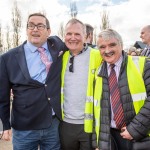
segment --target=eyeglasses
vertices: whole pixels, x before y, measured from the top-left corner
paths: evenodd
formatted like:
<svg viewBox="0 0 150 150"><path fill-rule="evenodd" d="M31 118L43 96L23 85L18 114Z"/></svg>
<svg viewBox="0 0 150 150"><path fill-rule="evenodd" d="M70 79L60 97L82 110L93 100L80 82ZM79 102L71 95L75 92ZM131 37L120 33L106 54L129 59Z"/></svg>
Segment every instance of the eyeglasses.
<svg viewBox="0 0 150 150"><path fill-rule="evenodd" d="M69 72L73 72L74 71L73 64L74 60L74 56L72 56L71 58L70 56L69 64L70 62L69 71Z"/></svg>
<svg viewBox="0 0 150 150"><path fill-rule="evenodd" d="M47 26L43 24L36 24L38 25L32 24L27 24L27 28L30 30L34 30L36 26L38 30L44 30Z"/></svg>

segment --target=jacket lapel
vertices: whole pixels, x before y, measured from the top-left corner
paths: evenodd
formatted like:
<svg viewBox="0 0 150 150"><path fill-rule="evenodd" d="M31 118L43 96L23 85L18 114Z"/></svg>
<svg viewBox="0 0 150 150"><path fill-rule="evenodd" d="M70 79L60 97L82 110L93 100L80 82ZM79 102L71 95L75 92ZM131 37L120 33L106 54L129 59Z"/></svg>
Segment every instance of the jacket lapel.
<svg viewBox="0 0 150 150"><path fill-rule="evenodd" d="M17 62L18 60L18 65L19 65L22 72L26 79L30 81L31 82L38 84L42 85L41 84L41 83L37 81L32 79L30 76L27 65L24 51L24 46L23 45L27 42L25 42L20 46L19 46L17 51L15 55Z"/></svg>

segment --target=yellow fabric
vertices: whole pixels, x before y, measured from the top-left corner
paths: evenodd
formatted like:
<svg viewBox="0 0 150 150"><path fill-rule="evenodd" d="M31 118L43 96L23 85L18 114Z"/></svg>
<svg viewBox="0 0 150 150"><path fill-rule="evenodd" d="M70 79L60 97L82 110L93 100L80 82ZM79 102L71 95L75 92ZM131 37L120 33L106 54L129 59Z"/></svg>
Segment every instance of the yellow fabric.
<svg viewBox="0 0 150 150"><path fill-rule="evenodd" d="M100 57L100 52L98 50L92 49L91 48L90 55L89 65L88 76L88 83L86 99L85 108L85 112L84 127L84 131L88 133L92 133L93 129L93 91L94 93L93 89L94 85L95 73L96 70L100 64L102 60L101 55ZM64 86L64 80L66 68L68 62L69 56L69 51L68 51L64 54L63 59L63 64L61 78L62 81L61 85L62 89L61 96L61 102L62 114L62 118L64 118L63 108L64 98L63 90Z"/></svg>
<svg viewBox="0 0 150 150"><path fill-rule="evenodd" d="M63 56L62 67L61 80L61 107L62 115L62 119L64 119L63 107L64 99L63 89L64 87L64 80L65 74L67 63L69 59L69 54L70 56L69 51L68 52L67 50Z"/></svg>
<svg viewBox="0 0 150 150"><path fill-rule="evenodd" d="M134 107L136 114L138 113L140 109L143 105L146 97L146 91L144 82L142 77L144 64L145 62L145 58L143 57L137 57L137 58L139 62L139 68L141 69L138 69L133 61L132 56L128 56L127 74L128 78L128 82L129 88L133 101ZM139 100L138 98L137 100L138 96L135 100L134 95L136 94L138 94L136 93L141 94L145 93L145 97L142 95ZM138 82L138 87L137 85Z"/></svg>
<svg viewBox="0 0 150 150"><path fill-rule="evenodd" d="M95 124L95 128L97 139L97 144L98 142L99 137L100 123L100 111L101 113L100 107L100 103L102 92L103 86L102 82L102 78L97 76L97 75L99 71L99 68L96 72L95 77L96 75L95 79L96 83L95 84L94 101L94 110Z"/></svg>
<svg viewBox="0 0 150 150"><path fill-rule="evenodd" d="M145 57L137 57L136 61L132 56L128 56L127 73L129 89L133 100L134 107L136 114L139 112L144 103L146 96L146 91L142 75L143 73L145 61ZM99 138L100 122L100 103L102 92L102 88L103 84L102 81L102 77L97 76L99 71L100 71L101 67L101 65L96 74L96 81L94 97L94 103L95 101L94 108L94 115L96 123L95 125L95 129L97 136L97 143ZM138 87L137 85L138 82Z"/></svg>

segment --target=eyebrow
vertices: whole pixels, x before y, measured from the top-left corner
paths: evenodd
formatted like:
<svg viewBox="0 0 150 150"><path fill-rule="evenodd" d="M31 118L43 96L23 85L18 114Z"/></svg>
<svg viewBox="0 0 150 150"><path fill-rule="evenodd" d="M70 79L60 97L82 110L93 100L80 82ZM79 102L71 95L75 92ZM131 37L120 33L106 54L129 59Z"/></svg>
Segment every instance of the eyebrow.
<svg viewBox="0 0 150 150"><path fill-rule="evenodd" d="M115 46L119 43L113 42L111 43L109 43L108 46ZM102 48L106 46L105 45L102 45L98 46L98 48Z"/></svg>

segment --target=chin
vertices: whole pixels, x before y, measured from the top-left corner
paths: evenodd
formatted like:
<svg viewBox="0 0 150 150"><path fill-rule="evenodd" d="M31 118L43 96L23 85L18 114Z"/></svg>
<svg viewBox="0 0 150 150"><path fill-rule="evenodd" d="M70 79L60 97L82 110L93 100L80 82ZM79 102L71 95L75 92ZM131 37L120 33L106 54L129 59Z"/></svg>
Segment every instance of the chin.
<svg viewBox="0 0 150 150"><path fill-rule="evenodd" d="M113 60L110 56L109 58L107 57L106 56L104 60L108 63L113 64L114 62L114 58Z"/></svg>

